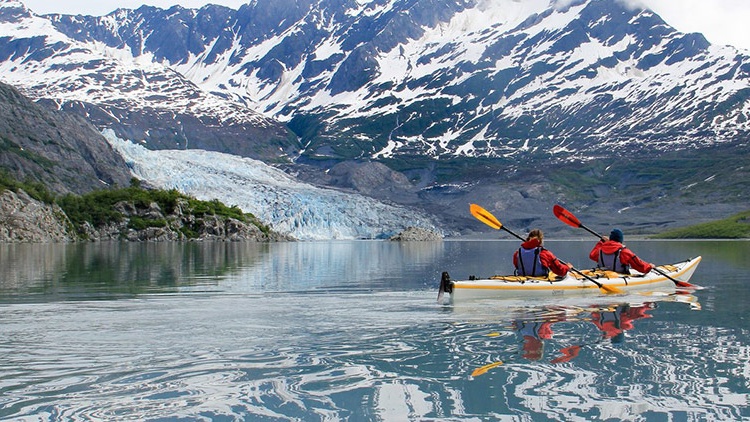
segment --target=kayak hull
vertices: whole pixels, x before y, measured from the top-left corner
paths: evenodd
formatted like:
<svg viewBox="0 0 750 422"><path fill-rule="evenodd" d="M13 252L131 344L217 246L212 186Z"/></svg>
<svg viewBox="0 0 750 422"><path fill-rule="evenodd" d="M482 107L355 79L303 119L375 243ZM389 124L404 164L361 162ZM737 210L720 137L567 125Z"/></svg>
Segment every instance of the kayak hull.
<svg viewBox="0 0 750 422"><path fill-rule="evenodd" d="M488 278L465 280L450 280L448 273L443 273L438 300L442 301L445 293L449 294L451 303L462 302L468 300L496 298L525 298L588 295L601 295L604 291L597 284L571 270L565 277L552 279L535 277L513 276L493 276ZM665 276L655 270L645 275L632 270L630 275L600 270L580 270L587 276L603 286L615 288L613 290L624 293L648 290L675 290L675 282L669 278L685 282L690 279L701 260L700 256L669 265L662 265L657 267Z"/></svg>

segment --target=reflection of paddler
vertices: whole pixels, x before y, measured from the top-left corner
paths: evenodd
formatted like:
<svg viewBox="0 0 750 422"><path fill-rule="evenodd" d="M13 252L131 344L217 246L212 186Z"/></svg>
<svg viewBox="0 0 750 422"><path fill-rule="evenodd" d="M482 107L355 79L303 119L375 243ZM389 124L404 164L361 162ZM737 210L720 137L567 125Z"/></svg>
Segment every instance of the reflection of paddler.
<svg viewBox="0 0 750 422"><path fill-rule="evenodd" d="M642 318L652 318L647 313L654 305L650 303L647 303L642 306L631 306L628 304L619 305L611 311L595 311L591 313L592 321L603 334L605 339L610 339L614 343L618 343L624 341L624 332L634 328L633 321Z"/></svg>
<svg viewBox="0 0 750 422"><path fill-rule="evenodd" d="M543 341L552 338L553 332L551 328L553 322L538 322L514 321L514 329L523 337L523 344L522 348L523 352L522 357L531 360L538 360L542 358L543 354Z"/></svg>
<svg viewBox="0 0 750 422"><path fill-rule="evenodd" d="M559 350L563 355L552 360L551 363L560 363L567 362L578 356L582 346L574 345L572 346L565 347Z"/></svg>

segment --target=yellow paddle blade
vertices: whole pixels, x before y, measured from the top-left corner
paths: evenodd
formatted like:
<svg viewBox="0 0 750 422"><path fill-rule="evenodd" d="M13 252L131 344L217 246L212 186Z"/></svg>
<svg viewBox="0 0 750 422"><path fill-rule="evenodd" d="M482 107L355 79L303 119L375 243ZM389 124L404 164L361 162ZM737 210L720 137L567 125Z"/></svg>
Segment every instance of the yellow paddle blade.
<svg viewBox="0 0 750 422"><path fill-rule="evenodd" d="M480 206L476 204L470 204L470 211L472 215L480 221L493 228L498 230L502 228L502 223L493 215L488 211Z"/></svg>
<svg viewBox="0 0 750 422"><path fill-rule="evenodd" d="M478 368L473 371L471 375L473 377L479 376L484 374L490 370L503 364L503 362L502 361L498 361Z"/></svg>
<svg viewBox="0 0 750 422"><path fill-rule="evenodd" d="M603 285L600 288L604 293L609 294L619 294L624 293L620 289L614 286Z"/></svg>

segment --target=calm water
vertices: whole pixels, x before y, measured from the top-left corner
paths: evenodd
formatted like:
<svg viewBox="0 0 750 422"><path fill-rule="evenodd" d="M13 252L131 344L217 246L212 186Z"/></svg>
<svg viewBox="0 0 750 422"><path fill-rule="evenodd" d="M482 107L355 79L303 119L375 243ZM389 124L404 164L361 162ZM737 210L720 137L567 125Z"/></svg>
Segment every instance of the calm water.
<svg viewBox="0 0 750 422"><path fill-rule="evenodd" d="M439 306L435 301L441 271L448 270L454 278L511 272L509 257L518 243L505 241L453 241L408 244L356 241L340 242L261 244L150 244L0 245L0 420L319 421L482 420L523 421L550 420L725 421L750 420L750 325L747 314L750 295L750 242L630 242L630 246L650 262L669 263L701 254L704 259L691 282L707 287L694 293L559 299L555 301L481 301L460 306ZM591 241L546 242L561 257L583 268Z"/></svg>

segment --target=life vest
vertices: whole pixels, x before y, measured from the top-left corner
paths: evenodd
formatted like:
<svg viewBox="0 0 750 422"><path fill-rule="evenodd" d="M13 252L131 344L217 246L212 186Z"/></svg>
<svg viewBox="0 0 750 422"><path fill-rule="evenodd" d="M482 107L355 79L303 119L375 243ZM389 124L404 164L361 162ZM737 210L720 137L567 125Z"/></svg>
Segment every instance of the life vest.
<svg viewBox="0 0 750 422"><path fill-rule="evenodd" d="M535 322L515 321L514 325L516 329L523 337L523 343L522 348L523 352L522 357L531 360L540 360L543 356L544 344L543 339L549 339L552 337L551 322Z"/></svg>
<svg viewBox="0 0 750 422"><path fill-rule="evenodd" d="M549 268L543 266L541 262L540 254L543 248L542 247L538 247L531 249L526 249L522 247L518 252L518 266L516 269L517 275L530 276L548 276L549 272Z"/></svg>
<svg viewBox="0 0 750 422"><path fill-rule="evenodd" d="M525 337L528 336L540 339L544 338L547 339L552 336L551 330L549 326L543 322L539 322L515 321L514 324L516 331Z"/></svg>
<svg viewBox="0 0 750 422"><path fill-rule="evenodd" d="M604 253L600 248L599 253L598 266L613 271L626 274L630 272L630 267L626 265L623 265L620 259L620 254L624 247L622 247L615 252L611 254Z"/></svg>

